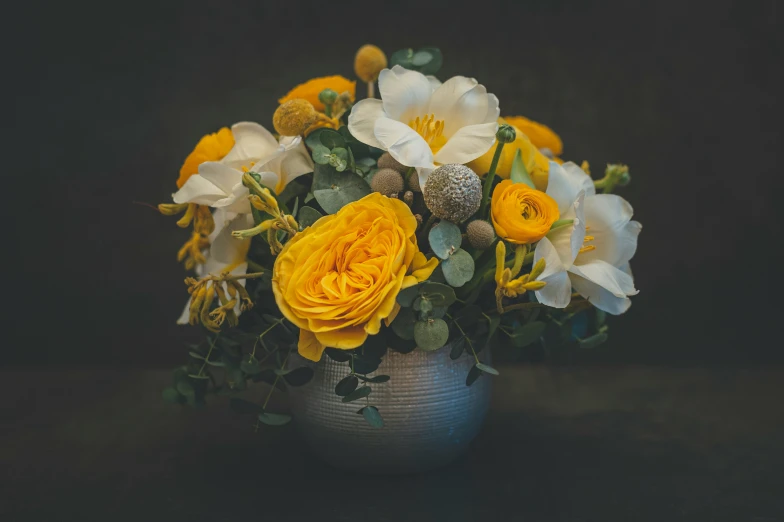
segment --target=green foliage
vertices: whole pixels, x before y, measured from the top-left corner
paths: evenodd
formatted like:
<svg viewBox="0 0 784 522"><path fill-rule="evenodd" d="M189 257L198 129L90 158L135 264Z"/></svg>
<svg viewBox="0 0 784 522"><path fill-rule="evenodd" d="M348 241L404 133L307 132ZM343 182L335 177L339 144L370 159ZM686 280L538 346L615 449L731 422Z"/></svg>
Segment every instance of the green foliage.
<svg viewBox="0 0 784 522"><path fill-rule="evenodd" d="M312 368L307 366L302 366L287 372L282 375L285 381L289 386L298 387L306 384L314 377L314 372Z"/></svg>
<svg viewBox="0 0 784 522"><path fill-rule="evenodd" d="M462 234L460 228L456 225L448 221L443 220L431 228L428 236L430 247L437 256L443 260L449 259L460 247L462 243Z"/></svg>
<svg viewBox="0 0 784 522"><path fill-rule="evenodd" d="M347 396L356 390L359 384L359 380L357 376L351 374L341 380L337 384L335 388L335 392L337 395L342 397Z"/></svg>
<svg viewBox="0 0 784 522"><path fill-rule="evenodd" d="M281 426L289 423L292 419L291 415L263 412L258 414L258 420L264 424L272 426Z"/></svg>
<svg viewBox="0 0 784 522"><path fill-rule="evenodd" d="M490 374L495 376L499 375L499 372L494 368L490 366L480 362L481 363L476 363L475 368L476 368L485 373Z"/></svg>
<svg viewBox="0 0 784 522"><path fill-rule="evenodd" d="M608 334L604 332L601 332L587 338L579 339L578 342L580 348L587 349L592 349L597 347L606 342L608 338Z"/></svg>
<svg viewBox="0 0 784 522"><path fill-rule="evenodd" d="M329 348L329 347L324 350L328 357L337 362L348 362L351 358L351 354L347 351L334 348Z"/></svg>
<svg viewBox="0 0 784 522"><path fill-rule="evenodd" d="M301 231L310 226L323 216L319 211L309 206L304 206L299 209L298 220Z"/></svg>
<svg viewBox="0 0 784 522"><path fill-rule="evenodd" d="M466 380L466 386L470 386L481 376L483 372L475 365L469 370Z"/></svg>
<svg viewBox="0 0 784 522"><path fill-rule="evenodd" d="M446 281L453 287L461 287L473 278L475 267L474 260L472 256L462 249L458 249L440 264Z"/></svg>
<svg viewBox="0 0 784 522"><path fill-rule="evenodd" d="M369 396L372 390L370 386L365 385L358 388L353 391L342 398L342 402L345 403L352 402Z"/></svg>
<svg viewBox="0 0 784 522"><path fill-rule="evenodd" d="M442 52L437 48L431 47L427 47L416 50L412 49L401 49L392 54L389 61L389 66L399 65L407 69L418 71L426 75L434 75L439 71L443 62Z"/></svg>
<svg viewBox="0 0 784 522"><path fill-rule="evenodd" d="M401 339L408 340L414 340L414 326L417 320L415 312L410 308L402 308L395 319L390 325L393 330Z"/></svg>
<svg viewBox="0 0 784 522"><path fill-rule="evenodd" d="M434 351L444 346L448 340L449 336L449 328L446 322L442 319L430 319L425 321L417 321L414 326L414 339L420 349L427 351Z"/></svg>
<svg viewBox="0 0 784 522"><path fill-rule="evenodd" d="M366 421L374 428L383 428L384 422L378 410L375 406L367 406L361 409L360 409L358 413L361 413Z"/></svg>
<svg viewBox="0 0 784 522"><path fill-rule="evenodd" d="M366 181L354 172L348 171L339 172L329 165L320 165L316 164L314 172L313 193L320 206L329 214L334 214L347 204L360 199L369 194L371 190Z"/></svg>
<svg viewBox="0 0 784 522"><path fill-rule="evenodd" d="M534 321L523 325L516 323L510 336L511 339L514 346L518 348L522 348L538 341L543 334L547 325L541 321Z"/></svg>
<svg viewBox="0 0 784 522"><path fill-rule="evenodd" d="M536 188L528 172L522 159L521 150L518 148L514 157L511 169L510 178L514 183L523 183L532 188Z"/></svg>

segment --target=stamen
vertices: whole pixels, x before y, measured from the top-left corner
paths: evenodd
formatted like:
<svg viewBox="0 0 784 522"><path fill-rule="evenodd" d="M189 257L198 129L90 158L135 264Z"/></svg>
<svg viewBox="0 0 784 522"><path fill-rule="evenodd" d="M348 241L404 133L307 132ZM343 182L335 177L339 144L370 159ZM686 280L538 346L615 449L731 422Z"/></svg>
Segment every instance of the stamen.
<svg viewBox="0 0 784 522"><path fill-rule="evenodd" d="M579 251L579 253L584 253L592 251L596 249L597 248L593 245L589 245L582 247Z"/></svg>

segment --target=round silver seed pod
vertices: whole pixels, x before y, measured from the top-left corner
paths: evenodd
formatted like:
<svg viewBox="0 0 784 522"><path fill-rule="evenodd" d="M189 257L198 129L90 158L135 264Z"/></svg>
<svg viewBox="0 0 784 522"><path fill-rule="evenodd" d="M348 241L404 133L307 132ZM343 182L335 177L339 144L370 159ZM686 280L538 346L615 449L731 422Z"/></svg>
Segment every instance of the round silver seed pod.
<svg viewBox="0 0 784 522"><path fill-rule="evenodd" d="M428 208L436 217L456 223L462 222L469 218L479 209L482 196L482 188L481 181L475 172L465 165L455 164L446 164L434 170L429 176L425 184L423 192L425 203Z"/></svg>

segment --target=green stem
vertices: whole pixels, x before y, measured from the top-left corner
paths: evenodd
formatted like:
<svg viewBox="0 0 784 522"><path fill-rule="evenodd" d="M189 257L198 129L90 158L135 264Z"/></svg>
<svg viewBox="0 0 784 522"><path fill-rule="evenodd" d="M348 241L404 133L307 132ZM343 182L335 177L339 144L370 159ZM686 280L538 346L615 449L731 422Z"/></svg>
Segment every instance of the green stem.
<svg viewBox="0 0 784 522"><path fill-rule="evenodd" d="M447 314L446 315L453 323L459 330L465 339L471 349L473 355L477 364L480 363L472 342L470 338L466 334L457 321L454 320L451 315Z"/></svg>
<svg viewBox="0 0 784 522"><path fill-rule="evenodd" d="M497 141L497 145L491 164L490 169L485 178L483 188L483 194L481 204L478 215L482 219L486 219L486 210L489 204L490 194L499 160L501 155L501 152L505 144L501 141Z"/></svg>
<svg viewBox="0 0 784 522"><path fill-rule="evenodd" d="M204 370L215 345L217 342L218 337L220 336L220 332L218 332L218 333L213 340L209 348L208 352L200 369L198 373L198 375L202 375L203 370Z"/></svg>
<svg viewBox="0 0 784 522"><path fill-rule="evenodd" d="M262 411L266 411L267 405L275 389L280 378L280 374L276 374L276 377L266 398L264 402L262 407ZM281 369L285 368L286 363L292 351L289 351L286 356L281 365Z"/></svg>

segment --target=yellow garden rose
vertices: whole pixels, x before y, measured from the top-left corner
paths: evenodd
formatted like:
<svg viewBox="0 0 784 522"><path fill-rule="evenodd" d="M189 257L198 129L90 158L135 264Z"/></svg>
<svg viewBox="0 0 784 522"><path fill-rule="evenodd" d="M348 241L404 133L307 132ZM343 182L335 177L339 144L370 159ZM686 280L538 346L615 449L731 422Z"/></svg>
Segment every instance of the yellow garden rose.
<svg viewBox="0 0 784 522"><path fill-rule="evenodd" d="M496 170L496 174L505 179L509 178L513 161L517 150L520 149L523 162L530 176L536 187L541 190L546 190L549 170L549 159L541 153L524 132L515 127L516 135L515 141L504 146ZM489 171L496 147L495 143L484 155L466 164L473 170L483 177ZM508 123L503 119L499 119L499 124Z"/></svg>
<svg viewBox="0 0 784 522"><path fill-rule="evenodd" d="M223 127L218 132L203 136L194 149L187 157L180 171L179 177L176 183L178 188L181 188L190 177L198 172L198 168L201 163L212 161L219 161L225 157L233 147L235 143L233 135L229 128Z"/></svg>
<svg viewBox="0 0 784 522"><path fill-rule="evenodd" d="M547 148L557 157L563 153L563 144L561 139L552 129L545 125L521 116L506 116L505 119L507 123L522 131L538 149Z"/></svg>
<svg viewBox="0 0 784 522"><path fill-rule="evenodd" d="M514 183L510 180L503 180L494 189L491 202L491 217L497 235L507 241L517 244L529 244L538 241L545 236L554 222L560 218L558 205L553 198L541 191L534 189L523 183Z"/></svg>
<svg viewBox="0 0 784 522"><path fill-rule="evenodd" d="M317 111L323 112L325 107L318 97L322 90L329 88L340 94L344 92L348 92L352 101L355 99L355 94L356 82L351 81L340 75L315 78L308 81L295 87L288 93L277 101L281 104L294 99L301 98L310 102Z"/></svg>
<svg viewBox="0 0 784 522"><path fill-rule="evenodd" d="M300 329L299 354L310 360L319 361L325 347L352 349L361 346L368 336L379 333L382 320L391 321L400 309L395 299L400 291L427 279L439 263L435 258L428 261L418 248L415 233L417 222L408 206L400 200L389 198L378 193L372 193L362 199L348 204L335 214L323 217L290 240L276 259L273 272L272 286L276 301L283 315Z"/></svg>

